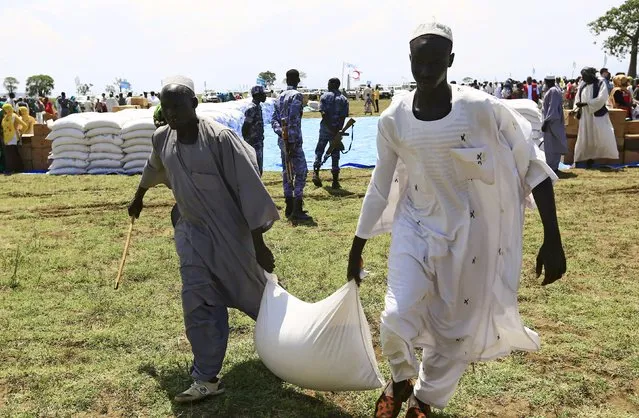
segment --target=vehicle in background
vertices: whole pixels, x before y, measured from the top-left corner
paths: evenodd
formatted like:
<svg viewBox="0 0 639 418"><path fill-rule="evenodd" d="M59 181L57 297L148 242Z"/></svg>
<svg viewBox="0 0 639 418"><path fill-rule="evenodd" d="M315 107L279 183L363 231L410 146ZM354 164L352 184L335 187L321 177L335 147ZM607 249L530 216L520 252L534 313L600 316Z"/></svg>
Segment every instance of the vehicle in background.
<svg viewBox="0 0 639 418"><path fill-rule="evenodd" d="M213 91L204 92L202 96L202 102L205 103L219 103L220 101L219 97L217 93Z"/></svg>
<svg viewBox="0 0 639 418"><path fill-rule="evenodd" d="M392 94L391 90L386 87L382 86L380 86L380 99L388 99L392 98Z"/></svg>

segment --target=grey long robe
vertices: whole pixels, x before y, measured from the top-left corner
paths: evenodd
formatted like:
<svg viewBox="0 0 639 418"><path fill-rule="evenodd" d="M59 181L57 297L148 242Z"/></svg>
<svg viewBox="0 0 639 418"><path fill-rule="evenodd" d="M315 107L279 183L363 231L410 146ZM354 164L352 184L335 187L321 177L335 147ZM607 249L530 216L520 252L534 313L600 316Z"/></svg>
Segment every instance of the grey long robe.
<svg viewBox="0 0 639 418"><path fill-rule="evenodd" d="M543 116L543 121L546 122L546 131L544 134L544 152L547 154L566 154L567 150L567 140L565 128L563 106L562 92L556 85L547 91L544 97L542 110Z"/></svg>
<svg viewBox="0 0 639 418"><path fill-rule="evenodd" d="M140 186L147 188L163 183L172 189L181 215L175 230L176 247L179 256L183 282L183 306L186 314L203 303L237 308L256 319L265 283L264 270L259 266L256 260L251 231L257 229L268 230L279 217L277 209L259 176L254 151L232 131L211 120L200 118L198 140L193 144L184 144L177 141L177 133L166 126L157 130L153 137L153 149L143 173Z"/></svg>

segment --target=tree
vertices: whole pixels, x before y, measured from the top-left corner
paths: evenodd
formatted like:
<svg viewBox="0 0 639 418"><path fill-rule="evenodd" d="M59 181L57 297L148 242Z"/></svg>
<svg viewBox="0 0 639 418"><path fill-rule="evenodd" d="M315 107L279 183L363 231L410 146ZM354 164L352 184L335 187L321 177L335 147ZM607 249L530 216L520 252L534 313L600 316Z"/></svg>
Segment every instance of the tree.
<svg viewBox="0 0 639 418"><path fill-rule="evenodd" d="M47 96L51 93L54 88L54 82L53 78L47 75L34 75L29 77L26 81L27 92L29 96L38 96L42 97Z"/></svg>
<svg viewBox="0 0 639 418"><path fill-rule="evenodd" d="M609 31L613 33L604 41L603 46L604 51L609 54L618 58L622 58L630 52L630 62L628 71L628 75L632 77L636 77L637 71L637 57L639 49L639 0L628 0L617 8L610 9L605 15L590 23L588 25L592 33L597 36Z"/></svg>
<svg viewBox="0 0 639 418"><path fill-rule="evenodd" d="M88 83L90 84L83 83L85 84L79 84L77 87L77 93L82 96L83 96L87 95L93 85L93 84Z"/></svg>
<svg viewBox="0 0 639 418"><path fill-rule="evenodd" d="M3 84L8 93L12 93L16 90L19 83L19 82L16 78L12 77L6 77Z"/></svg>
<svg viewBox="0 0 639 418"><path fill-rule="evenodd" d="M111 84L110 84L105 87L105 92L109 94L113 93L114 95L116 92L116 88Z"/></svg>
<svg viewBox="0 0 639 418"><path fill-rule="evenodd" d="M276 74L270 71L266 71L258 74L258 78L260 78L264 80L269 87L273 85L276 81Z"/></svg>

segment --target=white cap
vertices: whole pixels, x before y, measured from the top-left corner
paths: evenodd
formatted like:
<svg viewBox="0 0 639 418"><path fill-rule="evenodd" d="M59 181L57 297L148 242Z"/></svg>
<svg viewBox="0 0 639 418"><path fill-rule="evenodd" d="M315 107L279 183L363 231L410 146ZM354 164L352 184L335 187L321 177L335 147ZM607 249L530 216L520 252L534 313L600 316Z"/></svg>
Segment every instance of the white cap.
<svg viewBox="0 0 639 418"><path fill-rule="evenodd" d="M179 85L185 87L189 89L195 94L194 87L194 82L189 78L181 75L172 76L164 79L162 85L163 87L172 84Z"/></svg>
<svg viewBox="0 0 639 418"><path fill-rule="evenodd" d="M424 23L420 24L415 30L410 40L411 41L421 36L428 35L435 35L443 37L453 42L453 38L452 31L449 27L440 23L433 21L434 22Z"/></svg>

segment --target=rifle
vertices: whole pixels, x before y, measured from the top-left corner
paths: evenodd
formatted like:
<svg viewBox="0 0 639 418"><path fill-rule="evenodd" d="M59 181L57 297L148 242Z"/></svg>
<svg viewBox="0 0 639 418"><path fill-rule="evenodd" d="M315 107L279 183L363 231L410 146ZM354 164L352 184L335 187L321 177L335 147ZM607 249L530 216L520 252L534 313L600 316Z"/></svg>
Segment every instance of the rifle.
<svg viewBox="0 0 639 418"><path fill-rule="evenodd" d="M331 140L330 145L323 158L322 165L324 164L335 150L343 151L345 148L342 142L342 137L350 135L346 131L354 125L356 121L352 117L346 123L342 129L336 133L333 139ZM349 150L343 153L344 154L351 150L349 145ZM351 144L352 146L352 139Z"/></svg>
<svg viewBox="0 0 639 418"><path fill-rule="evenodd" d="M287 178L290 186L293 187L293 181L294 183L293 174L293 166L289 156L289 147L292 146L288 141L288 130L287 123L284 119L281 122L282 135L282 139L284 144L284 151L285 161L284 161Z"/></svg>

